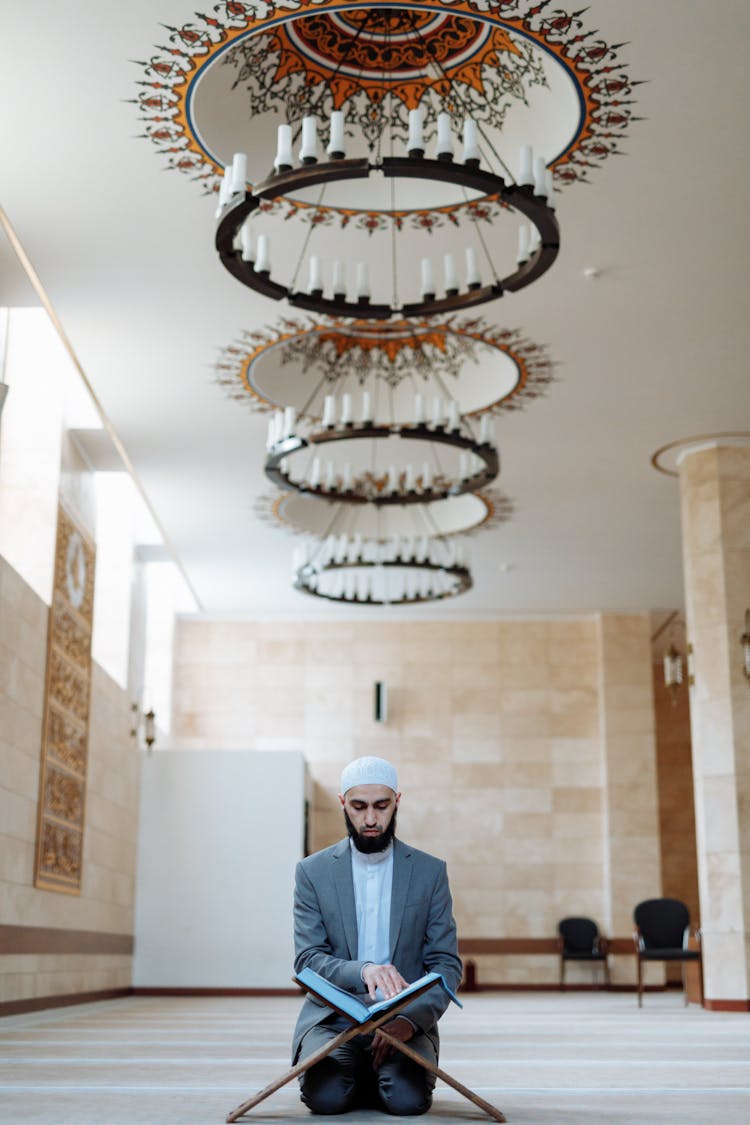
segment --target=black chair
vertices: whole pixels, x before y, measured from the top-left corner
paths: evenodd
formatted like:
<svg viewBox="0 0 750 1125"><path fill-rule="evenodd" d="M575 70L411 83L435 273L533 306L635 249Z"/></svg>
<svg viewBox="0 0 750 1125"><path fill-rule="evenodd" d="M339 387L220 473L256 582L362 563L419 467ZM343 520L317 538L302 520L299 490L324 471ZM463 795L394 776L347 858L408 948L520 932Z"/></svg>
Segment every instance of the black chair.
<svg viewBox="0 0 750 1125"><path fill-rule="evenodd" d="M608 960L608 944L606 938L600 935L597 925L593 920L585 917L566 917L558 923L558 945L560 956L560 988L564 989L565 966L568 961L602 964L607 989L610 985L610 980Z"/></svg>
<svg viewBox="0 0 750 1125"><path fill-rule="evenodd" d="M698 963L701 983L701 997L703 993L702 978L702 956L699 931L691 932L689 909L679 900L668 898L655 898L640 902L635 908L633 917L636 927L634 935L637 958L638 990L638 1005L642 1007L643 981L643 961L681 962L685 1005L688 999L685 977L685 963ZM691 936L699 948L688 948Z"/></svg>

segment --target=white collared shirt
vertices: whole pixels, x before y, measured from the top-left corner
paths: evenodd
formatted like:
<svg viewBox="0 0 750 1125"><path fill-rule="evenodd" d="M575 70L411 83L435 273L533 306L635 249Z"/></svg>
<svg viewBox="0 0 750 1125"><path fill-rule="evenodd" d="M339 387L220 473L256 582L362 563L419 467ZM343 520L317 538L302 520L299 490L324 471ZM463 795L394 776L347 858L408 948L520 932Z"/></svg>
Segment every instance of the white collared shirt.
<svg viewBox="0 0 750 1125"><path fill-rule="evenodd" d="M360 853L350 839L358 938L358 960L387 965L390 961L389 937L393 864L393 843L382 852L369 854Z"/></svg>

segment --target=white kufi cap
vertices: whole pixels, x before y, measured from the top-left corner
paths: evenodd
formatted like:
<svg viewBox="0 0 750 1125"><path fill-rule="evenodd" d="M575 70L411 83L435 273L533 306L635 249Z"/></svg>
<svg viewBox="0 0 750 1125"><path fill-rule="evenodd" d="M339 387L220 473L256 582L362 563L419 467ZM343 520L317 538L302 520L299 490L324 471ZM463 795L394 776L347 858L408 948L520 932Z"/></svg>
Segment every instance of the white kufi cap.
<svg viewBox="0 0 750 1125"><path fill-rule="evenodd" d="M348 790L356 786L368 784L383 785L398 793L397 773L395 767L385 759L372 756L365 756L354 760L345 767L341 776L341 794L345 795Z"/></svg>

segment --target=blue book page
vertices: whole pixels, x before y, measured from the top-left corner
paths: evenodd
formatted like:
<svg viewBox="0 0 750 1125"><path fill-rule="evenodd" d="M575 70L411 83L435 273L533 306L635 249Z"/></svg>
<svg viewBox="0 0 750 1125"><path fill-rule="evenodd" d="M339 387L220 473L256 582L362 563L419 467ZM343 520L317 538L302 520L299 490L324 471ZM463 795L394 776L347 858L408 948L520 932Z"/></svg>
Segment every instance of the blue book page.
<svg viewBox="0 0 750 1125"><path fill-rule="evenodd" d="M460 1002L452 991L446 984L441 974L431 972L413 982L395 996L369 1006L351 993L333 984L306 966L296 977L300 983L307 986L323 999L327 999L357 1022L364 1023L373 1016L387 1011L402 1000L420 989L426 984L436 982L446 991L453 1002L462 1007Z"/></svg>

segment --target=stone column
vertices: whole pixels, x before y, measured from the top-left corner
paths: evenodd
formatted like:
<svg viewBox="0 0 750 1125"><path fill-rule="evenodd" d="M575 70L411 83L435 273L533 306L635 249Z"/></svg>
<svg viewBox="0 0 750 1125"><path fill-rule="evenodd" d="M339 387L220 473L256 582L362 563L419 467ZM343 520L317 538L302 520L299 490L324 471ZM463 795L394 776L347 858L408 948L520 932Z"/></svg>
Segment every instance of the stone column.
<svg viewBox="0 0 750 1125"><path fill-rule="evenodd" d="M743 673L740 637L744 628L745 611L750 605L750 446L695 446L684 448L679 459L683 547L688 637L693 649L694 684L691 689L691 718L699 882L704 958L704 992L707 1007L750 1011L750 684Z"/></svg>
<svg viewBox="0 0 750 1125"><path fill-rule="evenodd" d="M633 933L632 911L638 902L661 894L661 868L655 734L649 616L643 615L602 615L599 620L600 664L599 704L600 712L600 732L604 769L605 896L608 915L604 922L610 937L627 937ZM616 957L613 967L613 980L634 983L634 957ZM650 965L647 981L663 980L663 971Z"/></svg>

